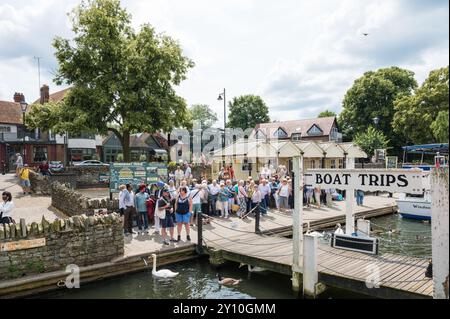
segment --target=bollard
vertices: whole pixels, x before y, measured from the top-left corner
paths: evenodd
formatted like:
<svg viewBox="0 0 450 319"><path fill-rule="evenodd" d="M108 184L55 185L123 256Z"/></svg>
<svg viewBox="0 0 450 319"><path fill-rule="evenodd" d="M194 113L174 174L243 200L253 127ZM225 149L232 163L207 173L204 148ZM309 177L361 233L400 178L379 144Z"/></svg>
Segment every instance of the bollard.
<svg viewBox="0 0 450 319"><path fill-rule="evenodd" d="M257 205L258 205L256 209L255 210L255 233L257 234L261 234L260 227L260 209L259 204L260 206L259 202Z"/></svg>
<svg viewBox="0 0 450 319"><path fill-rule="evenodd" d="M196 247L197 254L202 255L203 253L203 246L202 231L203 225L202 218L202 214L203 213L199 212L197 214L197 237L198 235L197 244L197 249Z"/></svg>
<svg viewBox="0 0 450 319"><path fill-rule="evenodd" d="M327 288L324 284L318 282L318 266L317 259L318 241L316 236L306 234L304 237L303 264L303 293L305 297L311 297L315 298L323 292Z"/></svg>

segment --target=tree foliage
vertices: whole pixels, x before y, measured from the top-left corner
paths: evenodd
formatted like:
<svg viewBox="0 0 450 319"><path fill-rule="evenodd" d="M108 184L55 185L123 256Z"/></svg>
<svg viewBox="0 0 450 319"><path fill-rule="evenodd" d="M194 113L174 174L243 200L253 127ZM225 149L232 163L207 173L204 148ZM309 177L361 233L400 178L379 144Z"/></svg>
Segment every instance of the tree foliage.
<svg viewBox="0 0 450 319"><path fill-rule="evenodd" d="M362 77L356 80L353 85L347 92L343 101L343 110L340 114L339 119L339 123L346 140L351 140L356 134L365 132L368 127L374 123L372 119L379 117L378 129L382 131L385 136L389 136L391 141L391 146L398 147L404 143L404 136L399 132L394 132L391 123L395 112L394 105L394 101L400 98L410 96L417 85L413 72L396 67L391 67L365 73Z"/></svg>
<svg viewBox="0 0 450 319"><path fill-rule="evenodd" d="M203 129L211 128L213 124L218 120L217 115L208 105L201 104L197 104L192 106L189 110L192 121L198 121Z"/></svg>
<svg viewBox="0 0 450 319"><path fill-rule="evenodd" d="M383 133L382 131L376 129L371 125L366 132L361 132L355 135L354 141L369 157L373 155L376 149L383 149L387 148L389 141Z"/></svg>
<svg viewBox="0 0 450 319"><path fill-rule="evenodd" d="M401 98L395 102L395 113L392 124L395 132L404 134L408 138L407 142L415 144L438 142L448 142L449 126L449 66L431 71L428 78L424 82L421 87L416 90L414 95Z"/></svg>
<svg viewBox="0 0 450 319"><path fill-rule="evenodd" d="M194 65L192 61L183 55L180 45L169 36L157 33L151 25L145 23L138 32L131 28L131 17L120 5L119 0L84 0L71 14L75 37L71 40L57 37L53 42L59 66L55 80L57 84L66 84L72 87L62 103L41 107L35 107L33 113L34 123L48 123L47 128L54 128L60 132L69 128L81 131L88 127L104 134L109 130L114 132L122 143L125 161L130 161L129 137L132 132L153 132L158 130L171 131L173 127L189 125L189 115L185 101L175 93L174 87L186 79L186 73ZM54 114L48 120L42 119L51 110L63 116L62 119L51 123L50 119L55 119ZM75 123L64 119L76 120ZM114 127L109 124L118 125Z"/></svg>
<svg viewBox="0 0 450 319"><path fill-rule="evenodd" d="M244 95L242 96L233 98L233 99L229 104L229 108L230 112L227 127L234 128L240 128L244 129L256 127L256 124L270 122L270 120L268 108L262 98L258 96L254 95Z"/></svg>
<svg viewBox="0 0 450 319"><path fill-rule="evenodd" d="M336 113L332 111L326 110L319 113L318 118L332 117L336 117Z"/></svg>

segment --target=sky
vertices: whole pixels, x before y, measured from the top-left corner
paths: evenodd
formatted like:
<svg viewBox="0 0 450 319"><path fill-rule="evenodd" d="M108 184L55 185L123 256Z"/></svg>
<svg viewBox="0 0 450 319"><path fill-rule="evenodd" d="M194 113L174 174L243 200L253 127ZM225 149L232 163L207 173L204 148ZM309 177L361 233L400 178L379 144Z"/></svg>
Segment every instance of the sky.
<svg viewBox="0 0 450 319"><path fill-rule="evenodd" d="M223 126L223 102L216 99L225 87L227 101L244 94L259 94L268 106L271 120L281 121L316 117L322 110L341 111L344 95L355 80L367 71L385 67L398 66L413 71L420 85L433 69L447 66L449 62L449 0L282 0L278 1L268 0L121 0L122 5L131 13L133 26L137 31L143 23L150 23L159 32L163 32L179 41L185 55L195 61L195 67L188 72L187 79L175 90L190 104L208 104L218 115L218 126ZM54 37L73 38L68 14L81 0L0 0L0 100L11 101L15 92L23 92L29 104L39 98L38 60L34 57L40 57L40 83L50 85L50 93L66 88L57 86L53 81L58 66L52 45Z"/></svg>

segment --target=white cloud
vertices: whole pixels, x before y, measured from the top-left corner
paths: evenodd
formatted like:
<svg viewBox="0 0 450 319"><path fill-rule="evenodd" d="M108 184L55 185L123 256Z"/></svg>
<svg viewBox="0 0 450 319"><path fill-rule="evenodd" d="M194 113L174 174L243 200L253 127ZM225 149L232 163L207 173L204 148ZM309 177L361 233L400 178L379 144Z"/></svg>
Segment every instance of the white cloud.
<svg viewBox="0 0 450 319"><path fill-rule="evenodd" d="M223 101L217 101L217 94L226 88L228 101L241 94L260 94L270 108L271 118L279 120L294 119L314 116L324 109L339 111L345 92L364 71L393 65L408 68L416 72L418 82L422 82L431 70L448 64L448 1L365 0L325 0L309 1L285 0L278 2L270 0L187 1L181 0L121 0L133 17L133 26L137 28L144 23L151 23L158 32L164 32L178 40L184 51L196 64L177 91L189 104L202 103L209 104L218 114L220 124L223 119ZM56 65L51 44L55 36L72 37L66 14L81 1L75 0L5 0L0 3L0 74L2 78L0 85L0 99L10 101L15 91L22 91L30 101L38 98L37 64L32 56L42 56L41 83L50 84L52 92L56 89L51 82ZM369 37L363 37L362 32L369 32Z"/></svg>

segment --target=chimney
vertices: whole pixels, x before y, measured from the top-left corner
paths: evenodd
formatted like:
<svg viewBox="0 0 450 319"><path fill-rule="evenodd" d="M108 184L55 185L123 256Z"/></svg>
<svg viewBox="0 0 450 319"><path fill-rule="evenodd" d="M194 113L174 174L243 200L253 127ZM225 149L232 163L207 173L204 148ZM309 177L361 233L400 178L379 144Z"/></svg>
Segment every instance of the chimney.
<svg viewBox="0 0 450 319"><path fill-rule="evenodd" d="M14 102L19 103L25 101L25 98L23 93L21 93L15 92L14 97Z"/></svg>
<svg viewBox="0 0 450 319"><path fill-rule="evenodd" d="M44 84L41 88L40 91L40 104L43 104L49 102L49 86Z"/></svg>

